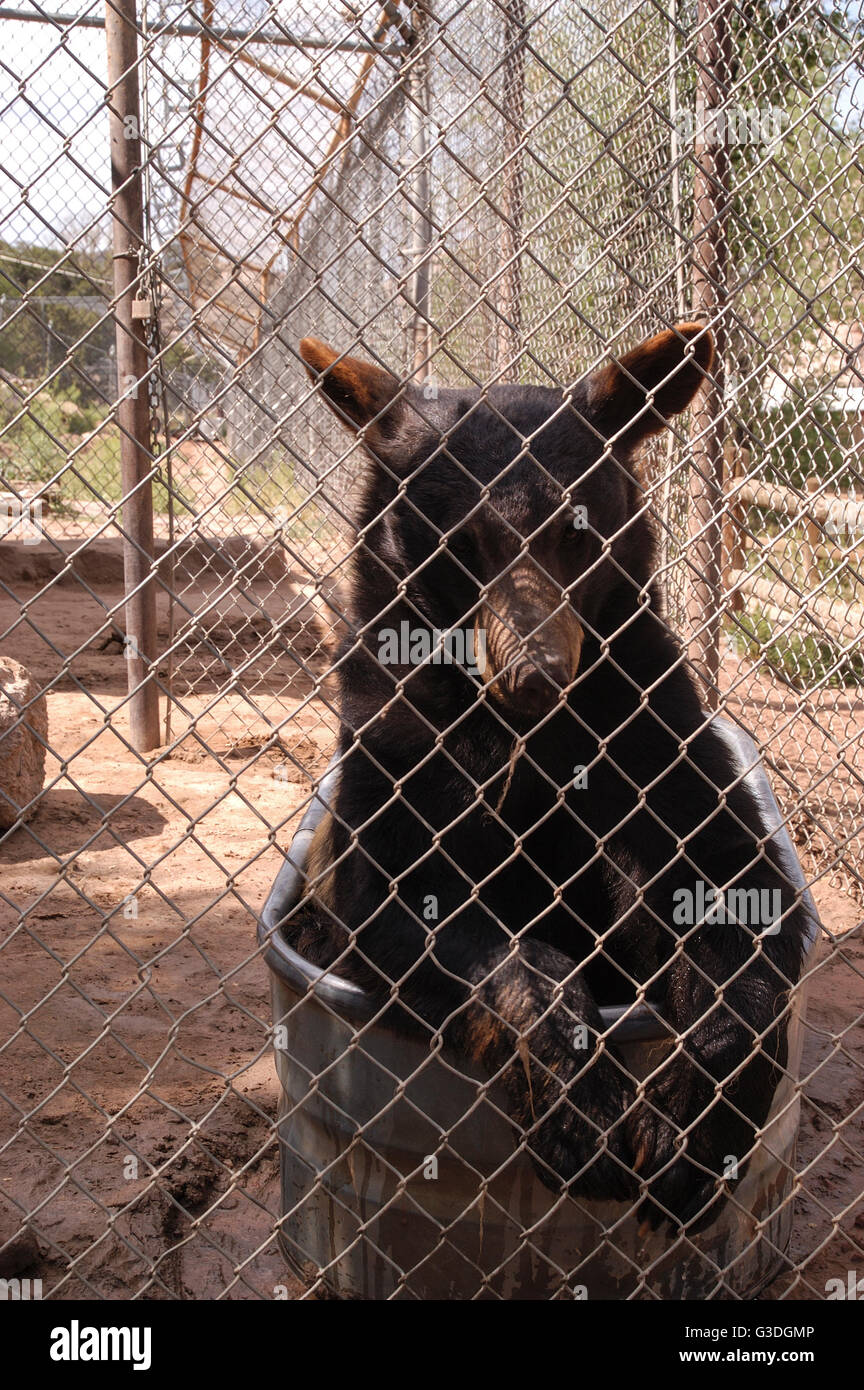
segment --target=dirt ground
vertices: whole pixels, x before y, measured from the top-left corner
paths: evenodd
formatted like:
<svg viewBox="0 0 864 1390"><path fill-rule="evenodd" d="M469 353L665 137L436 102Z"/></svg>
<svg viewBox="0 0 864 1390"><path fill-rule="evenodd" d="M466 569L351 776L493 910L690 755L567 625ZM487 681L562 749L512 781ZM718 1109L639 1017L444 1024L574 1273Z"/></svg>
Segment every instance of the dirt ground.
<svg viewBox="0 0 864 1390"><path fill-rule="evenodd" d="M197 716L197 732L148 771L126 745L125 666L119 642L102 649L91 640L122 591L102 584L99 603L72 580L43 595L19 575L17 598L0 601L0 631L17 622L2 646L47 685L51 744L44 798L31 824L0 843L2 933L0 1035L5 1041L0 1112L3 1150L0 1244L29 1217L29 1232L10 1248L2 1272L42 1278L45 1297L264 1298L300 1295L276 1248L272 1229L279 1214L278 1161L272 1129L278 1090L270 1051L268 976L255 947L256 916L280 863L311 775L324 771L332 746L336 721L326 699L313 697L317 639L302 604L302 576L261 579L250 602L190 586L187 606L207 615L178 670L178 691L195 676L200 685L182 698L186 718ZM790 1268L762 1297L824 1297L826 1279L864 1270L864 942L860 930L838 947L825 946L810 989L804 1063L806 1081L799 1155L800 1186ZM808 706L753 679L733 697L750 728L770 735L776 782L803 766L824 841L800 817L799 838L807 871L820 872L828 835L860 833L860 796L848 805L816 775L843 756L859 766L864 702L833 691ZM841 873L815 879L813 891L826 927L835 939L864 917ZM216 629L233 640L232 662L254 657L234 689L214 698L227 679ZM270 616L280 624L278 642L264 655L255 648ZM281 725L281 745L264 751L267 723ZM175 737L185 716L174 712Z"/></svg>

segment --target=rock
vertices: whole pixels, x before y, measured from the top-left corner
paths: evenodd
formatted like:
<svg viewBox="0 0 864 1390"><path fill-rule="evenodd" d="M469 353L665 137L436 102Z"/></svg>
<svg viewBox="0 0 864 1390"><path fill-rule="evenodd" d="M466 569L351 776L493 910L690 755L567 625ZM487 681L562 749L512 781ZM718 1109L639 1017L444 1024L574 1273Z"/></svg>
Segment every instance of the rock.
<svg viewBox="0 0 864 1390"><path fill-rule="evenodd" d="M65 419L65 426L71 434L81 434L87 431L87 422L79 407L74 401L67 400L60 403L60 410Z"/></svg>
<svg viewBox="0 0 864 1390"><path fill-rule="evenodd" d="M11 658L0 656L0 830L8 829L18 820L20 809L27 807L38 795L42 788L45 768L45 748L42 740L47 740L48 726L47 705L44 693L36 698L39 687L26 668ZM24 818L29 818L36 809L35 804L25 811ZM21 719L22 708L26 706L26 711Z"/></svg>

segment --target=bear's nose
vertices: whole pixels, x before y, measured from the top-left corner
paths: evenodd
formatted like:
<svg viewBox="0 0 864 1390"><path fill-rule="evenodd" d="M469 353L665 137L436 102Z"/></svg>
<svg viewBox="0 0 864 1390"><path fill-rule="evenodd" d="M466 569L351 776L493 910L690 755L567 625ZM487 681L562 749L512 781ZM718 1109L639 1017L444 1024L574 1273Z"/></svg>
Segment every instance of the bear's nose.
<svg viewBox="0 0 864 1390"><path fill-rule="evenodd" d="M557 664L542 668L530 662L525 662L514 674L513 690L514 704L527 714L539 714L550 710L556 702L561 688L567 684L568 678L563 666Z"/></svg>

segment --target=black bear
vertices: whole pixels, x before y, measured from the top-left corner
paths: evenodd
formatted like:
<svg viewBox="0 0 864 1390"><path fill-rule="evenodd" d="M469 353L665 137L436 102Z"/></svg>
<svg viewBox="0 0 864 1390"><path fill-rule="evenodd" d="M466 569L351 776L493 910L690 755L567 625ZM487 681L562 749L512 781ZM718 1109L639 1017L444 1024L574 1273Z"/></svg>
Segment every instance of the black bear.
<svg viewBox="0 0 864 1390"><path fill-rule="evenodd" d="M655 572L655 540L633 460L641 443L687 406L712 368L713 343L704 326L686 323L660 333L565 391L531 386L426 391L309 338L299 348L311 375L341 419L361 436L369 457L357 519L348 634L336 661L341 703L340 782L313 843L297 939L305 953L396 1003L411 1024L471 1055L504 1089L511 1118L546 1184L588 1197L639 1200L647 1222L703 1223L723 1190L726 1156L736 1155L741 1174L787 1058L784 1007L801 967L806 915L727 746L704 711L678 643L663 619ZM646 999L678 1039L674 1051L638 1087L604 1039L598 1001Z"/></svg>

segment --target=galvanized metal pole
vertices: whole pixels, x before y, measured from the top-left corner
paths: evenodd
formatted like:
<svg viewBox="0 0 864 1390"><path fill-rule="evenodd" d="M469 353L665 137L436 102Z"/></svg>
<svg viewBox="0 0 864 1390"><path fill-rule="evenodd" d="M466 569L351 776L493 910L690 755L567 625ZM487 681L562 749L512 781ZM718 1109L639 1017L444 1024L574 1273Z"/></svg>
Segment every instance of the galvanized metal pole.
<svg viewBox="0 0 864 1390"><path fill-rule="evenodd" d="M684 319L686 312L686 264L682 220L681 197L678 80L679 57L677 40L678 0L669 0L669 108L672 222L675 265L675 314L679 321ZM661 515L660 560L663 576L662 590L665 612L669 612L668 589L669 585L670 535L672 524L672 483L680 443L674 431L667 430L665 470L661 492Z"/></svg>
<svg viewBox="0 0 864 1390"><path fill-rule="evenodd" d="M121 472L123 507L126 650L131 744L142 753L160 746L158 693L152 668L157 652L156 588L153 574L154 556L152 485L150 479L150 423L147 379L148 361L144 322L136 313L141 255L145 244L142 188L136 0L106 0L106 26L112 194L114 311L118 391L117 418L121 433Z"/></svg>
<svg viewBox="0 0 864 1390"><path fill-rule="evenodd" d="M497 368L506 376L512 376L523 346L521 258L524 212L524 183L522 143L524 139L526 11L524 0L509 0L505 13L502 109L504 116L502 151L503 182L501 192L502 215L500 241L501 273L499 283L497 333Z"/></svg>
<svg viewBox="0 0 864 1390"><path fill-rule="evenodd" d="M731 33L726 0L697 0L696 111L694 146L694 213L692 275L692 316L710 325L716 341L717 359L712 377L698 397L691 415L691 469L687 571L689 582L688 619L693 636L689 655L704 681L710 708L718 706L719 645L722 614L722 526L724 441L723 362L726 344L725 322L730 172L727 123L729 88L731 77Z"/></svg>
<svg viewBox="0 0 864 1390"><path fill-rule="evenodd" d="M411 183L412 265L412 280L410 294L412 311L411 330L411 358L413 379L419 383L426 382L430 374L431 338L430 322L431 294L430 249L432 242L430 159L428 128L430 112L429 54L425 51L430 30L428 15L424 4L415 4L411 11L414 38L413 47L419 56L409 59L410 64L408 85L407 124L409 144L408 159L414 163Z"/></svg>

